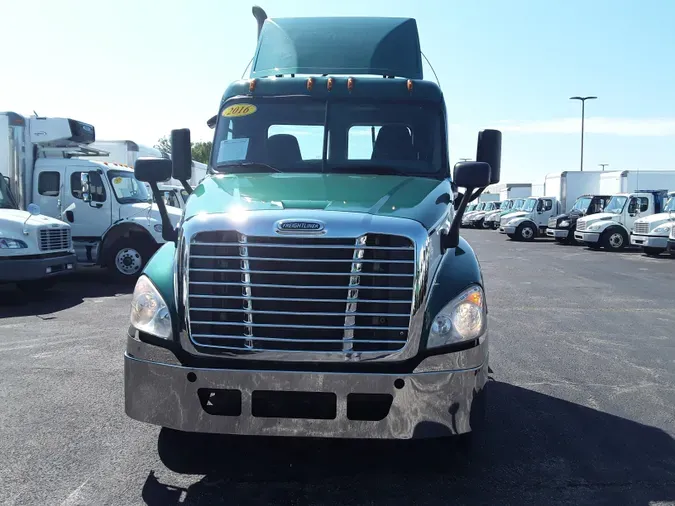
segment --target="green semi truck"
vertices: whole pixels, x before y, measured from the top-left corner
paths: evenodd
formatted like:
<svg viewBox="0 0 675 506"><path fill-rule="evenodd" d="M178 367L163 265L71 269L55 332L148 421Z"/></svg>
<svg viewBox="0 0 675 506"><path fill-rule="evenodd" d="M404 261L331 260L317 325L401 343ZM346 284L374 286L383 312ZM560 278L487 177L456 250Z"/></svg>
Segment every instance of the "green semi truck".
<svg viewBox="0 0 675 506"><path fill-rule="evenodd" d="M177 431L259 435L405 439L473 434L484 418L488 375L487 305L480 265L470 245L458 234L464 209L489 185L500 181L501 132L487 129L478 134L476 161L458 163L450 173L446 108L440 86L424 79L416 20L407 18L269 18L255 6L259 40L248 79L233 82L225 91L216 116L208 122L216 129L207 177L194 189L187 184L191 174L189 129L172 130L172 159L140 159L135 163L135 176L150 185L164 217L162 232L167 241L148 262L134 289L124 362L126 412L131 418ZM177 228L170 222L157 184L173 176L191 192Z"/></svg>

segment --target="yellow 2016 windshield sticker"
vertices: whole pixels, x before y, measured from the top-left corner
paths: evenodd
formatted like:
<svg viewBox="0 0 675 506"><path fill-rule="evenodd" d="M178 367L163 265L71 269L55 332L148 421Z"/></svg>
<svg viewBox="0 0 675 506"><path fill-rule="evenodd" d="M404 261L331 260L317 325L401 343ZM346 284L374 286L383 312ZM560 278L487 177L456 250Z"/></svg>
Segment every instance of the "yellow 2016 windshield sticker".
<svg viewBox="0 0 675 506"><path fill-rule="evenodd" d="M257 111L257 106L250 104L236 104L226 108L221 115L224 117L241 117L253 114Z"/></svg>
<svg viewBox="0 0 675 506"><path fill-rule="evenodd" d="M113 179L113 183L115 184L119 184L122 183L122 179L121 177L117 177Z"/></svg>

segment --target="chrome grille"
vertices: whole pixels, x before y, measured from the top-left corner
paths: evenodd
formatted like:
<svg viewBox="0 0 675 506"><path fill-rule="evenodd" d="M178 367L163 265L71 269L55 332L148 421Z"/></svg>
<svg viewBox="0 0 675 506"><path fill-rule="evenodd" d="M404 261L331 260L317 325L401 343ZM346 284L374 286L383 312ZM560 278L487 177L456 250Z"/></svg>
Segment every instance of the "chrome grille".
<svg viewBox="0 0 675 506"><path fill-rule="evenodd" d="M213 349L348 353L353 352L391 352L401 350L407 342L415 276L415 249L411 239L395 235L373 234L347 239L316 237L266 237L248 236L232 231L199 232L190 240L188 280L188 318L190 337L195 346Z"/></svg>
<svg viewBox="0 0 675 506"><path fill-rule="evenodd" d="M70 228L62 227L64 228L39 228L39 247L41 251L70 250L71 248L71 232Z"/></svg>
<svg viewBox="0 0 675 506"><path fill-rule="evenodd" d="M557 222L556 218L550 218L548 222L548 228L552 228L552 229L556 228Z"/></svg>
<svg viewBox="0 0 675 506"><path fill-rule="evenodd" d="M649 232L649 224L647 223L643 223L639 222L634 224L634 233L639 234L648 234Z"/></svg>
<svg viewBox="0 0 675 506"><path fill-rule="evenodd" d="M577 221L577 225L576 227L577 231L582 231L586 230L586 222L581 220L579 220Z"/></svg>

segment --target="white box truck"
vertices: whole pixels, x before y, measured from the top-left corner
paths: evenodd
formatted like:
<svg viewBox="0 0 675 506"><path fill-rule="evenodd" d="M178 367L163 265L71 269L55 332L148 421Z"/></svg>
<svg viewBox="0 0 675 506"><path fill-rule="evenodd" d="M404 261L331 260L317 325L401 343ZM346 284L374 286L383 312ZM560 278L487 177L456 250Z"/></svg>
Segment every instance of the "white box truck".
<svg viewBox="0 0 675 506"><path fill-rule="evenodd" d="M58 219L64 215L70 226L74 250L80 265L97 265L107 267L112 274L123 280L135 280L149 259L164 241L162 234L163 223L157 205L153 204L144 184L137 180L132 169L124 165L93 160L97 154L108 154L90 147L95 140L94 126L73 119L32 117L24 118L14 113L0 113L0 117L16 121L23 121L24 127L16 136L13 152L15 161L10 179L17 192L19 208L26 209L29 203L36 203L45 215ZM176 227L182 214L180 209L168 208L170 225ZM68 210L73 203L76 208Z"/></svg>
<svg viewBox="0 0 675 506"><path fill-rule="evenodd" d="M631 236L631 245L641 247L644 253L651 256L657 256L666 251L668 243L668 237L675 222L675 191L670 191L667 195L667 199L660 213L642 217L635 220Z"/></svg>
<svg viewBox="0 0 675 506"><path fill-rule="evenodd" d="M600 182L600 187L598 193L611 195L635 192L639 188L658 188L675 189L675 170L624 170L620 171L609 171L601 173Z"/></svg>
<svg viewBox="0 0 675 506"><path fill-rule="evenodd" d="M580 218L577 222L577 228L574 234L576 240L585 244L591 249L599 249L603 247L609 251L621 251L629 244L635 221L639 218L661 213L667 196L667 190L637 190L629 193L621 193L613 195L603 212Z"/></svg>
<svg viewBox="0 0 675 506"><path fill-rule="evenodd" d="M26 132L26 123L24 117L11 113L0 113L0 283L14 283L22 290L31 292L44 290L52 286L57 278L73 271L77 264L71 236L71 227L62 220L43 215L38 205L29 202L25 209L21 209L17 198L19 189L17 174L23 159L22 149Z"/></svg>

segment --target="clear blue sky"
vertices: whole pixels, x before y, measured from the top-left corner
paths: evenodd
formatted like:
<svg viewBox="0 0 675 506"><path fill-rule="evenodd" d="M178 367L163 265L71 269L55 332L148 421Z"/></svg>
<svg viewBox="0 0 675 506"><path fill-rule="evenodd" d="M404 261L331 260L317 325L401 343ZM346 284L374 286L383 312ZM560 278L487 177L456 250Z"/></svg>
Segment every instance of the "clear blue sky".
<svg viewBox="0 0 675 506"><path fill-rule="evenodd" d="M447 101L452 162L474 156L477 130L491 126L504 131L502 181L540 183L547 172L579 169L580 103L568 100L572 95L597 95L599 100L587 102L585 169L595 169L599 163L610 163L610 169L675 169L675 0L466 0L424 1L342 0L334 2L283 0L258 0L270 16L388 15L417 18L423 50L438 74ZM240 77L255 49L255 25L250 3L223 0L159 1L0 0L4 28L0 32L0 110L12 110L29 116L35 109L40 115L73 117L96 125L98 139L126 138L149 144L175 127L191 127L194 141L211 137L204 121L215 113L227 83ZM425 76L434 79L427 67Z"/></svg>

